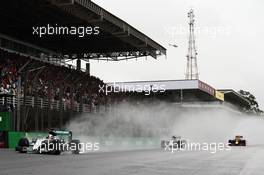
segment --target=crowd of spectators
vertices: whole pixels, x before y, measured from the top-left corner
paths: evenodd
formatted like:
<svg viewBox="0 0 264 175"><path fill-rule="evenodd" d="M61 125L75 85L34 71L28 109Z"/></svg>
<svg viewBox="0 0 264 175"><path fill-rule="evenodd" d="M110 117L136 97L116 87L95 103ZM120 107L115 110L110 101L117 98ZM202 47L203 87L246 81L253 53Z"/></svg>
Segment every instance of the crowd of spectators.
<svg viewBox="0 0 264 175"><path fill-rule="evenodd" d="M22 65L25 60L22 58L16 61L14 60L16 59L12 59L9 57L13 54L9 54L6 52L1 51L0 54L0 93L3 94L17 95L18 79L18 68Z"/></svg>
<svg viewBox="0 0 264 175"><path fill-rule="evenodd" d="M19 76L21 76L21 87L22 95L31 96L36 96L40 98L44 98L52 101L61 99L69 107L77 103L89 104L93 107L97 106L96 105L104 103L105 98L104 95L99 93L99 85L104 83L98 78L85 73L79 70L72 69L71 67L59 66L26 57L0 50L0 85L1 83L0 92L2 94L17 95L18 91L19 81Z"/></svg>

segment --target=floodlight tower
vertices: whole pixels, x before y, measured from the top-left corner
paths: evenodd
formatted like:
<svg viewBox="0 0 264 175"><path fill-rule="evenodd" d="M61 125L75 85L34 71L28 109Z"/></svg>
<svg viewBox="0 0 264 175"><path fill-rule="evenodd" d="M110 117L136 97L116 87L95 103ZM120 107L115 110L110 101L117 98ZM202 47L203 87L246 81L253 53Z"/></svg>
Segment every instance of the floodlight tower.
<svg viewBox="0 0 264 175"><path fill-rule="evenodd" d="M189 22L189 36L188 47L187 62L187 66L186 70L185 79L190 80L195 79L199 79L198 67L197 62L197 53L195 44L194 27L194 14L193 9L191 9L188 14Z"/></svg>

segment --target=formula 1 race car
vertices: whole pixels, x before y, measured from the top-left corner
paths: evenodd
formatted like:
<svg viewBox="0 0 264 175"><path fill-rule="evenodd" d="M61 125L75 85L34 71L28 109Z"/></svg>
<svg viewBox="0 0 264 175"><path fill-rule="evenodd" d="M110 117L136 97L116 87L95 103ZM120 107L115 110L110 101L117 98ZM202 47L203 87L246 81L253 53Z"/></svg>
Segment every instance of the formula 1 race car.
<svg viewBox="0 0 264 175"><path fill-rule="evenodd" d="M72 132L70 131L65 131L51 130L46 138L40 138L34 139L30 142L28 138L21 138L18 142L18 144L15 150L21 153L30 153L49 154L58 155L66 151L71 151L73 155L74 154L79 154L80 152L80 141L78 140L72 140Z"/></svg>
<svg viewBox="0 0 264 175"><path fill-rule="evenodd" d="M174 148L184 148L186 146L187 142L187 141L183 139L179 136L172 136L171 139L165 140L161 140L161 148L167 148L165 147Z"/></svg>
<svg viewBox="0 0 264 175"><path fill-rule="evenodd" d="M229 140L228 143L229 146L246 146L246 140L243 140L243 136L235 136L235 139L233 140Z"/></svg>

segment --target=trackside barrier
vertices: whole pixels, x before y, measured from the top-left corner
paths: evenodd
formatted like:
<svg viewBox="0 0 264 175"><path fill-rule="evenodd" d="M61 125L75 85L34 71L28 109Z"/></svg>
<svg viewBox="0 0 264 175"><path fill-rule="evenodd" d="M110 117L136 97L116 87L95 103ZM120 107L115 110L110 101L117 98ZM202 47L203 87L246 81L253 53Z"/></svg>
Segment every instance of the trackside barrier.
<svg viewBox="0 0 264 175"><path fill-rule="evenodd" d="M0 131L8 131L12 130L12 118L11 114L12 116L11 112L0 112Z"/></svg>
<svg viewBox="0 0 264 175"><path fill-rule="evenodd" d="M11 131L9 132L8 133L8 148L14 149L16 147L19 140L21 138L25 137L29 139L29 141L32 141L33 139L45 137L49 134L48 133L42 132L19 132Z"/></svg>
<svg viewBox="0 0 264 175"><path fill-rule="evenodd" d="M73 104L73 105L72 109L70 104L66 102L62 102L62 107L60 107L60 102L57 100L52 100L50 101L46 99L39 98L35 98L31 96L26 96L25 101L25 106L37 107L42 109L44 108L49 109L53 109L58 111L61 110L66 111L64 110L70 109L76 112L85 112L87 113L92 112L91 105L89 104L83 104L82 108L81 105L82 104L75 102ZM12 97L7 97L7 105L9 105L16 106L18 101L16 96ZM20 100L20 104L23 105L24 105L24 100L22 97ZM0 98L0 104L4 104L4 98Z"/></svg>
<svg viewBox="0 0 264 175"><path fill-rule="evenodd" d="M10 148L14 149L16 147L19 140L21 138L25 137L25 132L15 132L11 131L9 132L8 133L8 148Z"/></svg>

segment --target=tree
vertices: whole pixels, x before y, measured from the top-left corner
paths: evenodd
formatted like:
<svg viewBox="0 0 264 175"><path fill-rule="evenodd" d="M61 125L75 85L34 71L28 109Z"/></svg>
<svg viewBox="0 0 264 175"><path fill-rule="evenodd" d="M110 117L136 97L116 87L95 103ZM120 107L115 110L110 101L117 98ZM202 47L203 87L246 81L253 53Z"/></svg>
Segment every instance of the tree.
<svg viewBox="0 0 264 175"><path fill-rule="evenodd" d="M257 114L259 115L264 114L264 110L263 112L259 107L259 105L257 101L255 96L249 92L248 91L240 90L239 93L240 94L246 99L250 102L250 106L247 110L246 108L246 112Z"/></svg>

